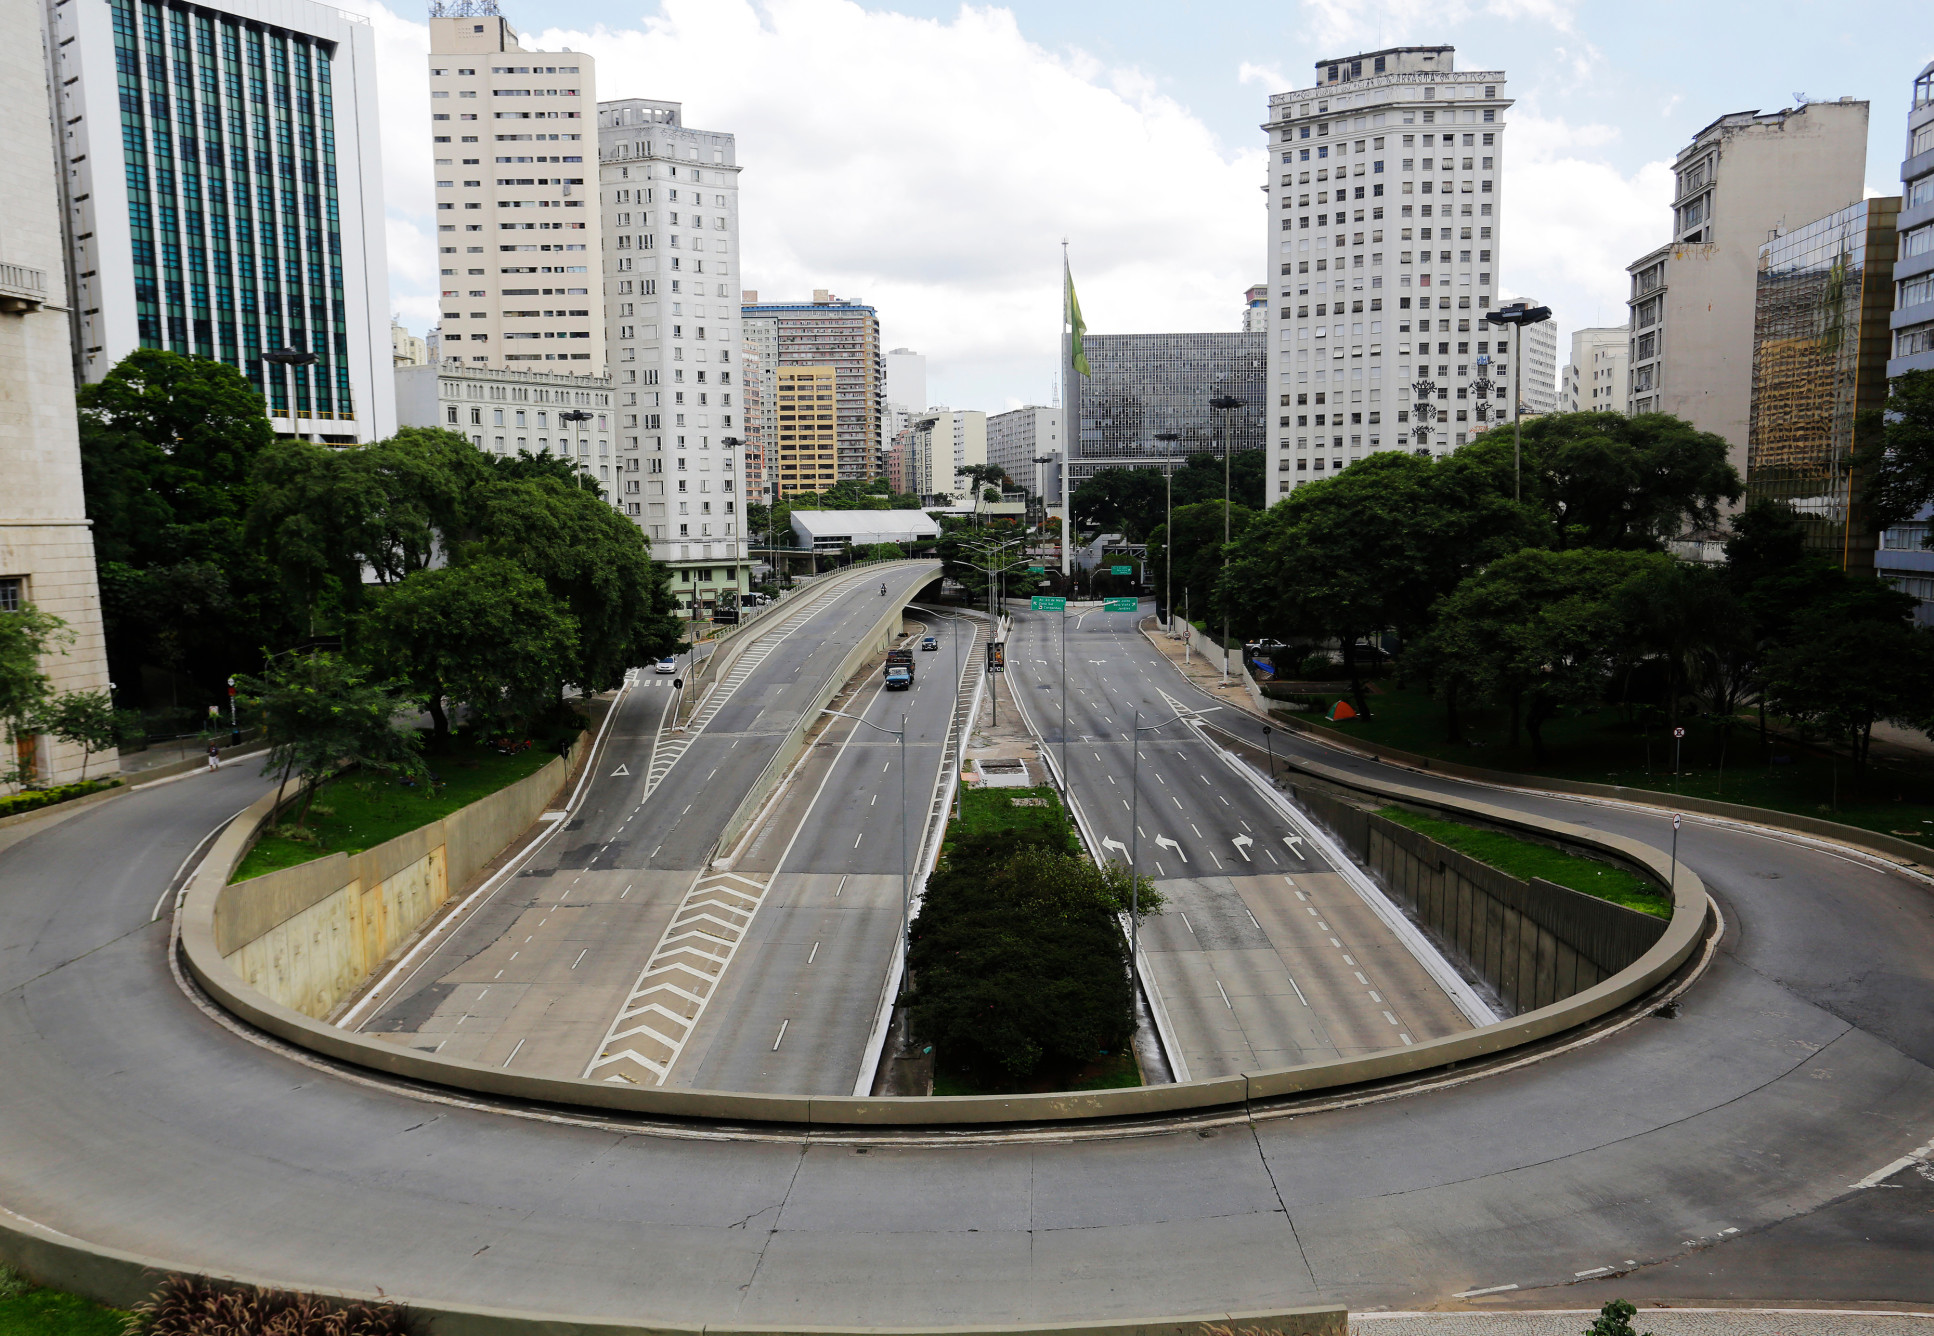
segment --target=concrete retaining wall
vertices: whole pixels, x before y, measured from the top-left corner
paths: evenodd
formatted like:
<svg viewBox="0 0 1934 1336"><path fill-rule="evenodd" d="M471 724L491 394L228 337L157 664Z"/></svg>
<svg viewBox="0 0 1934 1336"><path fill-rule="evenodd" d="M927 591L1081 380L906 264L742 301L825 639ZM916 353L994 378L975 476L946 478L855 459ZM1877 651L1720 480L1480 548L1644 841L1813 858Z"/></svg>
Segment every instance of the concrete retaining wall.
<svg viewBox="0 0 1934 1336"><path fill-rule="evenodd" d="M1541 879L1525 881L1506 874L1399 823L1309 787L1291 785L1297 800L1333 830L1413 916L1467 963L1515 1015L1548 1006L1607 980L1640 959L1665 933L1667 922Z"/></svg>
<svg viewBox="0 0 1934 1336"><path fill-rule="evenodd" d="M354 855L338 853L220 888L214 898L211 926L214 947L232 971L265 996L308 1017L325 1017L357 988L462 886L547 808L589 742L581 737L569 756L557 758L532 775L438 820ZM270 815L260 802L239 822L249 840Z"/></svg>

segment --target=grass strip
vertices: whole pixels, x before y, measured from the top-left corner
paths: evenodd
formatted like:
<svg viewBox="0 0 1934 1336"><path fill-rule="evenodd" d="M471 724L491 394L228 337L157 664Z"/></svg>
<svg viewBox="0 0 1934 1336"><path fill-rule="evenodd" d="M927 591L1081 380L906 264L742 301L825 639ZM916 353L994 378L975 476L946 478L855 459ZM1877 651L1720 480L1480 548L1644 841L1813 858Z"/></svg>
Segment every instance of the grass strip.
<svg viewBox="0 0 1934 1336"><path fill-rule="evenodd" d="M1542 879L1655 917L1670 918L1672 902L1648 881L1630 871L1499 832L1430 817L1394 806L1381 809L1377 814L1427 836L1504 873L1523 880Z"/></svg>
<svg viewBox="0 0 1934 1336"><path fill-rule="evenodd" d="M293 838L287 833L265 833L237 868L231 881L242 881L338 852L354 854L426 825L521 780L555 759L556 753L535 747L504 756L488 745L462 741L448 753L427 758L437 782L433 791L424 785L405 786L394 777L375 772L350 771L327 782L317 792L308 823L309 839ZM289 831L294 812L285 812L285 824L277 832Z"/></svg>
<svg viewBox="0 0 1934 1336"><path fill-rule="evenodd" d="M31 1285L8 1268L0 1265L0 1336L120 1336L128 1315L65 1292Z"/></svg>
<svg viewBox="0 0 1934 1336"><path fill-rule="evenodd" d="M1026 788L970 788L963 786L960 792L961 815L948 824L947 843L951 844L956 836L1012 832L1047 837L1052 847L1073 850L1073 829L1053 788L1046 786Z"/></svg>

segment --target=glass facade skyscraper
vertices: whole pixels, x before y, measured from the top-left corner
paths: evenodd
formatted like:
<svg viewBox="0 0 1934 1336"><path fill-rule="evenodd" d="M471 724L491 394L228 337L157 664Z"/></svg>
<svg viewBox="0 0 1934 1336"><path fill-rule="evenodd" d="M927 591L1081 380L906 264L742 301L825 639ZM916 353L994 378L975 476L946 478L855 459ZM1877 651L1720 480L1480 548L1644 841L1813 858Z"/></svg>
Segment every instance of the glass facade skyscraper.
<svg viewBox="0 0 1934 1336"><path fill-rule="evenodd" d="M1079 419L1071 476L1074 486L1106 467L1162 467L1165 460L1182 461L1194 454L1223 452L1226 435L1237 452L1264 448L1266 331L1249 332L1109 335L1087 334L1083 343L1092 374L1074 377L1071 388ZM1212 399L1226 396L1241 400L1243 407L1224 416L1210 407ZM1172 433L1179 439L1169 442L1157 438Z"/></svg>
<svg viewBox="0 0 1934 1336"><path fill-rule="evenodd" d="M133 348L157 348L230 363L262 392L278 431L340 444L372 439L394 430L394 400L379 323L388 319L380 192L373 136L373 44L366 20L302 0L187 8L139 0L56 0L51 7L56 87L62 89L67 224L72 241L77 371L96 381ZM286 366L264 356L279 349L314 355L313 363Z"/></svg>
<svg viewBox="0 0 1934 1336"><path fill-rule="evenodd" d="M1768 241L1760 247L1755 306L1752 394L1747 453L1749 495L1790 503L1805 520L1808 545L1853 569L1872 569L1875 536L1864 523L1858 482L1852 475L1856 419L1884 403L1899 197L1868 199Z"/></svg>

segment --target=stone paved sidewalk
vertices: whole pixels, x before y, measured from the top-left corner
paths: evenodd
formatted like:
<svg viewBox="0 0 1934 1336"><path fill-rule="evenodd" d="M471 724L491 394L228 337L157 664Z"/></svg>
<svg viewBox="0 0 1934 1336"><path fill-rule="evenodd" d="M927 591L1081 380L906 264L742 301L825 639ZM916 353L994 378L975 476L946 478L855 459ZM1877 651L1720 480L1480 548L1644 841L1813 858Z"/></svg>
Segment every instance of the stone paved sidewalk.
<svg viewBox="0 0 1934 1336"><path fill-rule="evenodd" d="M1934 1314L1885 1313L1839 1310L1669 1309L1646 1308L1633 1319L1634 1331L1660 1336L1934 1336ZM1562 1311L1352 1314L1350 1325L1352 1336L1578 1336L1590 1326L1596 1311L1579 1309Z"/></svg>

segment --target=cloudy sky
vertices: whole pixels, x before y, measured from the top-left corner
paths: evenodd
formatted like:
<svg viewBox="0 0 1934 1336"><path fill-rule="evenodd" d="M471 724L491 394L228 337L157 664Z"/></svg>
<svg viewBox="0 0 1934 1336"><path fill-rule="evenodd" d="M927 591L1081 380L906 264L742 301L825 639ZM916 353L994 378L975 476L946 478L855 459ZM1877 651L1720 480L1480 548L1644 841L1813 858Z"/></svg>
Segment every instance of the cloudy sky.
<svg viewBox="0 0 1934 1336"><path fill-rule="evenodd" d="M1359 0L1028 0L981 5L932 0L499 0L527 46L592 52L601 96L681 100L687 126L735 133L740 165L744 285L771 301L826 288L879 307L885 343L926 352L934 403L993 411L1050 399L1056 358L1060 242L1067 238L1089 327L1098 332L1236 330L1244 288L1265 276L1264 120L1269 93L1309 85L1315 61L1389 45L1453 43L1459 69L1503 69L1513 98L1504 187L1503 288L1552 305L1562 341L1572 328L1623 321L1624 264L1666 237L1670 159L1698 128L1727 112L1849 96L1873 102L1867 192L1896 193L1911 80L1934 55L1934 31L1919 0L1765 0L1692 6L1643 0ZM423 11L347 0L372 15L379 43L392 305L414 331L434 323L438 311Z"/></svg>

